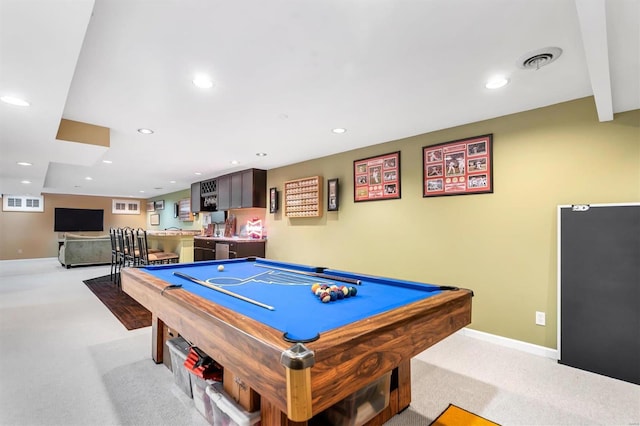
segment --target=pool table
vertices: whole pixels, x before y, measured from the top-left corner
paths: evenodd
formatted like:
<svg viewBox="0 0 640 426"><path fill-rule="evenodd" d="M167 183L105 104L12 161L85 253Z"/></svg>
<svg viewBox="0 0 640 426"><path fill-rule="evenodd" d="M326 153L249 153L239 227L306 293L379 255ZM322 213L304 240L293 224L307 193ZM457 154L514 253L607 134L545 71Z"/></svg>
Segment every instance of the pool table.
<svg viewBox="0 0 640 426"><path fill-rule="evenodd" d="M170 327L205 352L259 394L263 425L303 425L314 416L392 371L389 406L369 423L380 424L407 407L411 401L410 360L414 356L470 323L472 292L468 290L358 274L337 270L252 258L128 268L122 270L122 289L153 313L152 356L156 363L162 362L165 327ZM356 295L324 303L310 290L315 283L356 288Z"/></svg>

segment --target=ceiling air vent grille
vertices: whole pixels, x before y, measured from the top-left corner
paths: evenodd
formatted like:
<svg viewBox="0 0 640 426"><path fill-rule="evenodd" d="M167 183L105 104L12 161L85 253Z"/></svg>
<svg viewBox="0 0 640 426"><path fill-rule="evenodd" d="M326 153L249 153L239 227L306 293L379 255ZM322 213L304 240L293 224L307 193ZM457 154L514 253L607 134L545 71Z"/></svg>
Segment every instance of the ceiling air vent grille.
<svg viewBox="0 0 640 426"><path fill-rule="evenodd" d="M3 195L3 211L35 212L44 212L44 200L42 196L16 195Z"/></svg>
<svg viewBox="0 0 640 426"><path fill-rule="evenodd" d="M544 66L548 65L556 60L562 53L562 49L555 47L548 47L536 51L530 52L523 56L518 61L518 65L520 68L537 70Z"/></svg>

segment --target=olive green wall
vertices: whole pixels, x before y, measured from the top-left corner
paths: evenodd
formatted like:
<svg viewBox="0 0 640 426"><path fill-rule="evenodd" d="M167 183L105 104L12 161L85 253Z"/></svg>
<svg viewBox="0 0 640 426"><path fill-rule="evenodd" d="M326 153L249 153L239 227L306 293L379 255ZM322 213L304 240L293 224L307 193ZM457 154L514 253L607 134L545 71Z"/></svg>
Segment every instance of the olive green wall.
<svg viewBox="0 0 640 426"><path fill-rule="evenodd" d="M557 314L556 270L557 266L556 214L558 204L640 202L640 110L618 114L612 122L599 123L592 97L575 101L377 145L268 171L268 186L283 191L283 181L321 174L325 179L340 178L340 206L338 212L327 212L320 218L288 219L280 212L266 215L268 235L267 257L283 261L324 266L358 272L438 284L456 285L474 290L472 329L551 348L556 348ZM493 133L494 194L422 198L422 146L489 133ZM352 167L354 160L401 150L402 199L353 203ZM535 326L535 311L546 312L546 326Z"/></svg>
<svg viewBox="0 0 640 426"><path fill-rule="evenodd" d="M190 199L191 188L179 191L148 199L146 202L148 202L164 200L164 208L165 209L147 212L146 217L146 229L153 230L162 230L173 227L185 230L195 229L200 230L202 228L200 221L202 215L196 215L193 221L182 221L178 218L174 216L174 204L183 199ZM157 226L151 226L150 221L151 214L160 214L160 224Z"/></svg>

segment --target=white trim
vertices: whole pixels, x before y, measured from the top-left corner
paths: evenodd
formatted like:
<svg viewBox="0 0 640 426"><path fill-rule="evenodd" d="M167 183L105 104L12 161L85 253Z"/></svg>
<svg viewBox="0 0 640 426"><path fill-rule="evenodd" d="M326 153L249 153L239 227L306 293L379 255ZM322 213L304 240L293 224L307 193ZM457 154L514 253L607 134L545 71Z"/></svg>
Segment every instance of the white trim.
<svg viewBox="0 0 640 426"><path fill-rule="evenodd" d="M479 331L467 328L464 328L456 332L462 335L506 347L522 351L531 354L555 360L558 360L558 352L557 350L537 345L508 338Z"/></svg>
<svg viewBox="0 0 640 426"><path fill-rule="evenodd" d="M44 257L42 258L31 258L11 259L4 259L0 260L0 263L15 262L33 261L46 260L56 260L57 262L58 258L56 257Z"/></svg>

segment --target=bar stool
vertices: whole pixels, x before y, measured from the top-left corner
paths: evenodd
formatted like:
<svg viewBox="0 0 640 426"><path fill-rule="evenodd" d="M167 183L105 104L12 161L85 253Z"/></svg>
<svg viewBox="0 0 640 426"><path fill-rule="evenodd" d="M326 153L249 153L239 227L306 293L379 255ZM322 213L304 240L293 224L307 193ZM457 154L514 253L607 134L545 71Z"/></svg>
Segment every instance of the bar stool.
<svg viewBox="0 0 640 426"><path fill-rule="evenodd" d="M123 267L127 266L126 245L124 236L125 228L117 228L115 233L116 235L117 252L116 253L116 271L115 282L117 286L120 286L120 273Z"/></svg>
<svg viewBox="0 0 640 426"><path fill-rule="evenodd" d="M139 266L139 250L136 243L136 230L129 228L125 228L123 232L124 236L125 246L125 266Z"/></svg>
<svg viewBox="0 0 640 426"><path fill-rule="evenodd" d="M118 272L118 248L116 232L116 228L110 228L109 232L111 245L111 259L110 276L110 280L114 283L114 278Z"/></svg>
<svg viewBox="0 0 640 426"><path fill-rule="evenodd" d="M159 252L150 253L148 249L146 230L142 229L138 229L137 233L138 249L140 254L139 259L139 265L146 265L159 264L178 263L179 261L179 255L175 253L159 251Z"/></svg>

